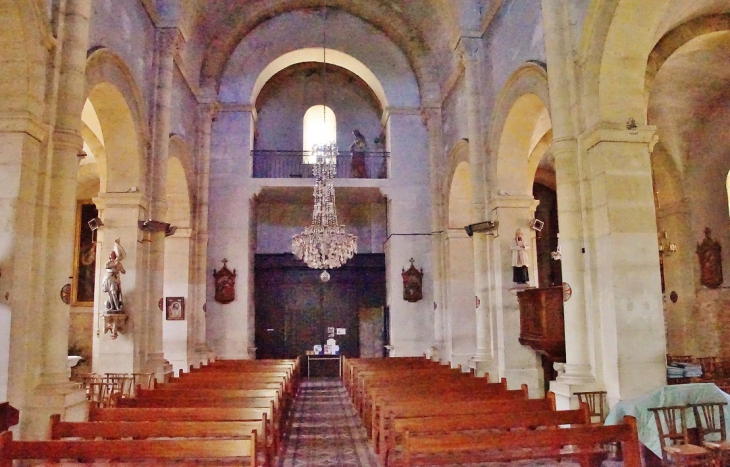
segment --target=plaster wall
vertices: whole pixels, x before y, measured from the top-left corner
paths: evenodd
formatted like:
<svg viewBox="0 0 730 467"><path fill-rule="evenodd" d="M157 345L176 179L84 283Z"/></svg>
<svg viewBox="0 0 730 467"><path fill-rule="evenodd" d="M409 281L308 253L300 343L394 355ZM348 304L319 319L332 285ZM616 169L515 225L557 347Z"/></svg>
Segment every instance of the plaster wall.
<svg viewBox="0 0 730 467"><path fill-rule="evenodd" d="M288 203L259 203L256 208L257 231L256 254L290 253L292 236L302 232L305 226L310 225L312 212L311 200L304 205ZM345 225L346 232L358 236L358 253L383 253L383 246L386 236L386 212L384 203L358 204L339 203L337 207L338 211L338 222Z"/></svg>
<svg viewBox="0 0 730 467"><path fill-rule="evenodd" d="M449 229L447 246L448 276L448 308L446 312L448 334L446 346L451 351L446 356L453 366L461 364L463 368L467 368L469 359L476 353L476 319L475 308L473 247L472 240L463 229Z"/></svg>
<svg viewBox="0 0 730 467"><path fill-rule="evenodd" d="M312 66L297 68L288 74L286 70L276 75L262 90L257 103L257 126L255 149L302 151L303 118L307 110L312 106L325 104L333 110L337 125L337 143L341 151L347 151L354 140L353 130L358 128L365 137L370 151L375 150L377 145L373 141L381 132L380 118L381 114L377 101L371 91L363 81L342 68L329 66L325 79L321 65L312 64Z"/></svg>
<svg viewBox="0 0 730 467"><path fill-rule="evenodd" d="M219 97L222 102L249 103L256 78L268 64L281 55L298 49L312 47L321 49L325 24L319 13L312 10L298 10L282 14L260 25L243 39L231 56L221 81ZM337 9L330 9L326 20L327 36L327 46L352 56L364 64L376 75L383 85L390 106L401 107L417 106L420 100L415 77L404 54L382 33L366 22Z"/></svg>
<svg viewBox="0 0 730 467"><path fill-rule="evenodd" d="M0 305L0 400L7 401L8 399L8 374L10 351L10 329L11 313L9 308L4 305Z"/></svg>
<svg viewBox="0 0 730 467"><path fill-rule="evenodd" d="M89 49L101 46L108 47L120 56L128 66L136 82L139 86L146 102L151 103L154 89L154 71L152 67L153 62L155 33L153 25L141 2L136 2L112 0L93 0L89 36Z"/></svg>
<svg viewBox="0 0 730 467"><path fill-rule="evenodd" d="M453 89L448 95L444 101L442 114L443 122L443 135L444 149L443 156L445 157L457 143L468 136L467 110L465 82L463 72Z"/></svg>

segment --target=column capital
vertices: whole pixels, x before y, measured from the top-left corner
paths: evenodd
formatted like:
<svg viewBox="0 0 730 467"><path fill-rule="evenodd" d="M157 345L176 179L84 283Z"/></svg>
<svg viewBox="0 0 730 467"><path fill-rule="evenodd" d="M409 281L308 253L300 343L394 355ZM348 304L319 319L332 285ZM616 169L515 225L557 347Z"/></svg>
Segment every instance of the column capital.
<svg viewBox="0 0 730 467"><path fill-rule="evenodd" d="M531 196L501 196L493 196L490 202L490 206L493 210L498 209L529 209L534 210L539 205L539 201Z"/></svg>
<svg viewBox="0 0 730 467"><path fill-rule="evenodd" d="M442 110L440 105L434 104L424 104L421 108L421 115L423 119L424 123L428 127L429 132L441 126L442 122Z"/></svg>
<svg viewBox="0 0 730 467"><path fill-rule="evenodd" d="M198 104L198 112L199 118L203 121L207 120L212 120L222 108L221 102L215 101L210 101L202 102Z"/></svg>
<svg viewBox="0 0 730 467"><path fill-rule="evenodd" d="M140 192L128 192L126 193L99 193L99 195L92 200L98 210L104 210L111 207L139 207L145 210L148 210L150 201L147 196Z"/></svg>
<svg viewBox="0 0 730 467"><path fill-rule="evenodd" d="M7 111L0 113L0 133L25 133L38 141L43 141L47 133L47 127L39 117L28 111Z"/></svg>
<svg viewBox="0 0 730 467"><path fill-rule="evenodd" d="M461 60L464 64L477 62L479 55L478 53L480 49L482 41L481 37L463 36L459 38L456 49L460 56Z"/></svg>
<svg viewBox="0 0 730 467"><path fill-rule="evenodd" d="M63 128L55 128L53 134L53 144L55 149L64 149L74 151L79 154L83 147L83 139L77 131Z"/></svg>
<svg viewBox="0 0 730 467"><path fill-rule="evenodd" d="M184 41L183 35L178 27L160 27L156 29L158 41L157 43L158 51L162 54L167 54L176 55L179 51Z"/></svg>
<svg viewBox="0 0 730 467"><path fill-rule="evenodd" d="M605 122L600 122L578 135L578 141L581 147L586 151L599 144L605 142L628 143L645 144L653 146L658 140L655 138L657 127L652 125L630 125L629 123Z"/></svg>

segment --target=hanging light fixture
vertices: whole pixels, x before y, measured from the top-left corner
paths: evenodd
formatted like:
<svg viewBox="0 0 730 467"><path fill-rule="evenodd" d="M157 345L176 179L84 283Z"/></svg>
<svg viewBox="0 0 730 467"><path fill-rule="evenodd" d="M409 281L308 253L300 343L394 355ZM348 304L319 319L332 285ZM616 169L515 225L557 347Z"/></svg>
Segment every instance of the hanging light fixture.
<svg viewBox="0 0 730 467"><path fill-rule="evenodd" d="M346 233L343 225L339 224L337 218L333 180L336 172L338 149L336 142L332 142L322 145L314 145L312 151L315 161L313 168L313 174L315 179L313 212L311 225L307 226L303 232L292 237L292 251L295 256L303 261L311 268L324 270L320 277L325 283L329 278L329 273L325 270L340 267L357 252L357 237ZM326 25L323 29L323 93L324 105L326 108ZM326 1L324 5L325 21L327 12ZM327 119L325 111L323 118Z"/></svg>

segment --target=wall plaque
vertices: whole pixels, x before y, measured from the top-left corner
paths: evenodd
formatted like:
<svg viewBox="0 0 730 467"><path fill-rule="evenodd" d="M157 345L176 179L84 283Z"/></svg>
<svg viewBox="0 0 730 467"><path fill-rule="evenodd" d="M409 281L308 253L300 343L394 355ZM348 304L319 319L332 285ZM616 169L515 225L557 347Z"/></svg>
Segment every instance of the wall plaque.
<svg viewBox="0 0 730 467"><path fill-rule="evenodd" d="M222 261L224 266L218 271L214 269L213 274L215 281L215 300L220 303L225 304L229 303L235 300L235 290L236 270L230 271L227 267L228 260L224 258Z"/></svg>
<svg viewBox="0 0 730 467"><path fill-rule="evenodd" d="M711 229L707 227L704 229L705 237L703 241L697 245L696 251L700 265L700 284L711 289L718 288L723 282L721 251L721 245L710 237Z"/></svg>
<svg viewBox="0 0 730 467"><path fill-rule="evenodd" d="M414 260L412 257L410 260L411 265L408 271L402 269L403 287L403 299L409 302L417 302L423 298L422 283L423 273L423 269L417 270L414 265Z"/></svg>

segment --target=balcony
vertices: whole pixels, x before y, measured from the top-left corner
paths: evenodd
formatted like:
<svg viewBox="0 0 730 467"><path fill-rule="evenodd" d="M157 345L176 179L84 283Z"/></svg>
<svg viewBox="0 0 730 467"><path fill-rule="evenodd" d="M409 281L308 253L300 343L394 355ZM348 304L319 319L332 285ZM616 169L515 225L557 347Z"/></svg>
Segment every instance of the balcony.
<svg viewBox="0 0 730 467"><path fill-rule="evenodd" d="M251 150L253 166L253 178L313 178L312 169L313 164L305 163L305 158L309 155L301 151ZM388 152L365 152L365 176L354 176L352 169L352 157L349 151L339 151L337 158L337 169L336 178L346 179L351 178L382 179L388 178Z"/></svg>

